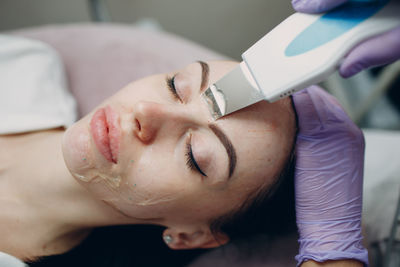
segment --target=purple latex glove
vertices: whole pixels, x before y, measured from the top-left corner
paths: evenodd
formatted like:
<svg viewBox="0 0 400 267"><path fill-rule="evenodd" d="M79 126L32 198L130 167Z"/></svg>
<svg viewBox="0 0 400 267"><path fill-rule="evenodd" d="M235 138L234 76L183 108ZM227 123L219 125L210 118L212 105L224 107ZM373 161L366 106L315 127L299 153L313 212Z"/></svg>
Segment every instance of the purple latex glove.
<svg viewBox="0 0 400 267"><path fill-rule="evenodd" d="M329 260L354 259L368 264L367 250L362 246L361 221L364 149L364 140L362 132L351 120L343 110L335 98L316 86L312 86L293 95L293 99L298 118L299 128L296 144L295 192L296 196L296 215L300 238L299 239L300 249L296 259L299 265L304 261L311 259L320 262Z"/></svg>
<svg viewBox="0 0 400 267"><path fill-rule="evenodd" d="M354 48L350 52L346 57L340 66L339 73L345 78L349 77L361 71L370 67L388 64L400 59L400 27L397 28L378 36L369 39L363 42ZM316 13L325 12L346 2L349 0L292 0L292 4L294 9L299 12L310 13Z"/></svg>

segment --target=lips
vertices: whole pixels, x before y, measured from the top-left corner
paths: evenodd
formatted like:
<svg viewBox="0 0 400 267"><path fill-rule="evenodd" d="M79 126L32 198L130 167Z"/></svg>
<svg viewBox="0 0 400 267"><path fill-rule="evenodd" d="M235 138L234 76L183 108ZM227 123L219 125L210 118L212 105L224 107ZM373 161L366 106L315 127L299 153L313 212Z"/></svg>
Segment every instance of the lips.
<svg viewBox="0 0 400 267"><path fill-rule="evenodd" d="M119 119L117 114L111 107L107 106L96 111L93 116L90 123L90 128L93 139L96 146L100 153L109 161L113 163L117 163L118 159L119 145L120 136L119 125Z"/></svg>

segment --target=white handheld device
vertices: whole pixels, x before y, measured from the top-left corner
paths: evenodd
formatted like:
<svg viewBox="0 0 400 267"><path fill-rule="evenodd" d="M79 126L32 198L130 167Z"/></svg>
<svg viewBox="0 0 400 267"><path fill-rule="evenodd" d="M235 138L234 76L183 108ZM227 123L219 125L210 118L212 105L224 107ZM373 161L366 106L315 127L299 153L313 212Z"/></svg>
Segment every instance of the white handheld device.
<svg viewBox="0 0 400 267"><path fill-rule="evenodd" d="M237 67L206 89L202 96L206 100L214 120L260 101L265 100L272 102L288 96L299 90L322 81L329 77L337 68L341 61L352 48L366 39L388 31L400 25L400 4L393 1L383 0L372 2L350 2L324 14L311 14L295 13L281 23L242 54L243 61Z"/></svg>

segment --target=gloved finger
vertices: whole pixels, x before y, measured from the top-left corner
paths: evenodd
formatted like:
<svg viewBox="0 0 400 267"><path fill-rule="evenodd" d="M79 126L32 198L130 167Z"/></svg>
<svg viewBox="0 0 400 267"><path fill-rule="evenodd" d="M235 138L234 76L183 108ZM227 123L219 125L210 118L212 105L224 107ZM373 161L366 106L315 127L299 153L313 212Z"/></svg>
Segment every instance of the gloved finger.
<svg viewBox="0 0 400 267"><path fill-rule="evenodd" d="M348 1L349 0L292 0L292 5L295 10L299 12L306 13L320 13L325 12L342 4Z"/></svg>
<svg viewBox="0 0 400 267"><path fill-rule="evenodd" d="M313 86L296 93L292 97L294 104L298 120L299 127L300 132L311 132L318 131L321 126L319 115L315 108L313 100L308 92Z"/></svg>
<svg viewBox="0 0 400 267"><path fill-rule="evenodd" d="M321 88L317 86L312 86L294 94L293 96L293 100L298 119L299 129L299 134L306 136L314 136L326 132L328 128L332 128L336 125L349 122L349 118L345 113L336 99Z"/></svg>
<svg viewBox="0 0 400 267"><path fill-rule="evenodd" d="M349 77L357 73L366 68L388 64L400 59L400 27L397 28L378 36L372 38L362 43L356 47L348 54L343 62L340 67L339 72L344 78Z"/></svg>

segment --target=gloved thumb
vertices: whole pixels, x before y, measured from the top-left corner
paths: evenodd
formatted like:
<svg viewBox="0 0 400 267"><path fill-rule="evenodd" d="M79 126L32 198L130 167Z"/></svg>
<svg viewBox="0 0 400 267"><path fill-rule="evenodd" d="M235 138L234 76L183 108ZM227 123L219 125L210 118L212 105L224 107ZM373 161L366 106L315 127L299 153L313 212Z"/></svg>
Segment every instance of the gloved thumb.
<svg viewBox="0 0 400 267"><path fill-rule="evenodd" d="M400 27L397 28L378 36L371 38L355 47L346 57L340 66L339 73L345 78L349 77L357 73L366 68L388 64L400 59Z"/></svg>
<svg viewBox="0 0 400 267"><path fill-rule="evenodd" d="M298 12L307 13L320 13L325 12L342 4L348 1L349 0L292 0L292 5L294 9Z"/></svg>
<svg viewBox="0 0 400 267"><path fill-rule="evenodd" d="M345 114L337 100L318 86L311 86L292 95L293 101L298 119L299 133L304 136L313 137L324 133L330 131L330 127L334 129L338 124L346 123L349 117Z"/></svg>

